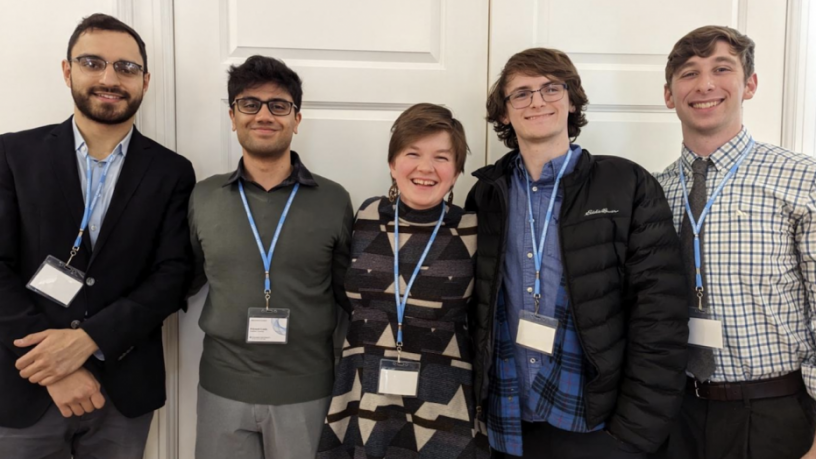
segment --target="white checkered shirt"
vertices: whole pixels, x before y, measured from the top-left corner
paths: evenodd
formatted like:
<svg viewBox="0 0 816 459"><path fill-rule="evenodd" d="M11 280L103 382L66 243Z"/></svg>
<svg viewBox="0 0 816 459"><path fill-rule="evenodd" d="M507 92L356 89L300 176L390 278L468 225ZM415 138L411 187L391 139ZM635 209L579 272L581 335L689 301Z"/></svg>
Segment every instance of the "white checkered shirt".
<svg viewBox="0 0 816 459"><path fill-rule="evenodd" d="M704 221L703 232L704 286L713 318L723 322L724 349L714 351L716 369L710 380L736 382L776 377L801 369L809 393L816 398L816 228L816 160L772 145L756 143L752 151L726 185ZM711 155L706 184L709 198L750 141L750 135L744 127L741 132ZM663 188L674 215L674 224L679 234L685 211L684 200L676 161L656 176ZM689 191L694 181L690 163L698 157L684 146L680 155Z"/></svg>

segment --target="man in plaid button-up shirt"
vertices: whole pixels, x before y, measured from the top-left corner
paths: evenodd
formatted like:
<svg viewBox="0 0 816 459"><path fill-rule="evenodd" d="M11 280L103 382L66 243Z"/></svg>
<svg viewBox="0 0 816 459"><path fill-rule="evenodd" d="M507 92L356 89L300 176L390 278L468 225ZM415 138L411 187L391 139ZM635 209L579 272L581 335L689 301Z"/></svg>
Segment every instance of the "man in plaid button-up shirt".
<svg viewBox="0 0 816 459"><path fill-rule="evenodd" d="M680 159L657 176L673 211L675 226L680 233L684 219L688 218L679 167L683 168L687 191L693 188L692 164L696 161L708 161L704 178L707 201L742 155L746 157L713 203L703 222L701 233L703 311L709 323L722 330L723 344L691 350L688 389L682 412L661 456L680 459L711 458L754 458L795 459L816 457L813 441L813 397L816 393L816 340L814 333L816 308L816 160L761 142L752 143L749 131L742 124L742 102L753 97L757 89L757 77L753 70L754 43L751 39L731 28L709 26L692 31L674 46L666 68L665 100L668 107L676 110L682 124L683 142ZM693 364L695 354L713 356L713 374ZM683 260L693 270L696 260L692 251ZM689 292L698 289L695 279L691 276ZM691 309L699 307L695 296Z"/></svg>

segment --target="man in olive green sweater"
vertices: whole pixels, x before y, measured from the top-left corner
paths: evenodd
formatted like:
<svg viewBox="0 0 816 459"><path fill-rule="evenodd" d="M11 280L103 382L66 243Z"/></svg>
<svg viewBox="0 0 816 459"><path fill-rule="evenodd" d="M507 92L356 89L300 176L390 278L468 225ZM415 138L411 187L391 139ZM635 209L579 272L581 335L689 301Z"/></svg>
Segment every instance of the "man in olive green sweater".
<svg viewBox="0 0 816 459"><path fill-rule="evenodd" d="M239 66L230 68L228 88L232 126L244 151L235 173L213 176L197 184L190 202L189 215L192 243L198 268L193 291L208 281L210 288L199 323L206 335L200 367L196 459L314 458L332 390L334 363L332 336L336 325L337 305L349 309L342 282L349 263L349 246L353 213L348 193L341 185L309 172L289 145L301 119L302 84L297 74L281 62L268 57L252 56Z"/></svg>

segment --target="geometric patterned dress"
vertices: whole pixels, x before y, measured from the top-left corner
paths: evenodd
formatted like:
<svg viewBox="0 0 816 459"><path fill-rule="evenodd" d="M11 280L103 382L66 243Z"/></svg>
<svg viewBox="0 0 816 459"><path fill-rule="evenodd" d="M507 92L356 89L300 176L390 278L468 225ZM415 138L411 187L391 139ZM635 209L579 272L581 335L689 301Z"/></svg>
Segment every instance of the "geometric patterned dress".
<svg viewBox="0 0 816 459"><path fill-rule="evenodd" d="M384 197L369 199L359 209L354 225L351 254L352 262L345 280L345 287L353 308L350 326L337 372L332 399L318 450L318 459L341 459L489 458L486 437L476 434L471 347L467 330L467 316L474 284L476 237L476 215L450 205L437 236L412 287L404 314L402 359L421 362L417 398L377 394L380 361L384 358L396 360L395 340L398 321L394 294L393 255L394 204ZM400 202L400 292L404 293L406 286L439 218L442 205L423 211L412 210Z"/></svg>

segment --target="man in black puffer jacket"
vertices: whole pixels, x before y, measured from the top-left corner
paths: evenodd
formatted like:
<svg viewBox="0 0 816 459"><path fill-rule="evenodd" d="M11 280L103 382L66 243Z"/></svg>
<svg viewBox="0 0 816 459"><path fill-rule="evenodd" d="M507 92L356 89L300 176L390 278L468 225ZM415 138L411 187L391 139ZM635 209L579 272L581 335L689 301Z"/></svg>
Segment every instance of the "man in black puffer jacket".
<svg viewBox="0 0 816 459"><path fill-rule="evenodd" d="M521 52L510 58L488 99L488 119L506 145L514 150L495 163L473 173L479 180L468 196L466 207L479 215L478 248L475 292L478 303L470 321L476 352L475 362L477 409L486 425L494 457L633 458L657 449L666 437L683 398L688 334L687 290L678 237L661 187L649 173L629 160L608 156L594 156L571 142L587 122L582 112L588 102L576 70L567 56L559 51L539 48Z"/></svg>

